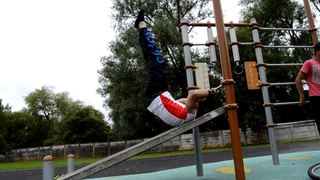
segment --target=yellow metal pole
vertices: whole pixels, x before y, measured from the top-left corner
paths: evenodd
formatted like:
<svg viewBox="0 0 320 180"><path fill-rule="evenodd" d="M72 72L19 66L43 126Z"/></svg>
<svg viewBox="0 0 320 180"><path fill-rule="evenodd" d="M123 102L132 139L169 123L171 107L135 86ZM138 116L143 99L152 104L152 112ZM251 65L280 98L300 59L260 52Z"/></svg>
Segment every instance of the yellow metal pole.
<svg viewBox="0 0 320 180"><path fill-rule="evenodd" d="M225 91L226 97L226 101L227 105L226 108L229 120L229 125L232 143L234 166L237 180L245 180L244 166L243 162L243 158L241 146L240 135L238 120L236 104L234 92L234 84L232 79L232 75L231 68L226 39L226 35L224 29L224 25L222 12L220 0L213 0L213 4L217 33L219 46L221 66L222 66L222 72L224 79Z"/></svg>

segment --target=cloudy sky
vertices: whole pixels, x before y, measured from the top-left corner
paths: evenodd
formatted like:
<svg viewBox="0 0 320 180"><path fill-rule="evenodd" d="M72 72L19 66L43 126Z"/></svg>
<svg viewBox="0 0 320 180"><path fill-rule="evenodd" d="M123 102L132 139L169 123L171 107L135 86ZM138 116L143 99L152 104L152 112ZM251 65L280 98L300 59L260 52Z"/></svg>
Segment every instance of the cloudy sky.
<svg viewBox="0 0 320 180"><path fill-rule="evenodd" d="M1 25L0 32L0 96L5 104L9 103L14 111L20 110L25 106L24 101L24 97L29 93L44 86L53 86L56 93L61 92L69 92L71 99L83 101L85 105L91 105L105 113L102 103L103 99L95 91L99 87L97 70L101 69L100 58L107 55L107 48L108 44L113 38L112 34L110 13L111 1L101 0L26 0L0 0L0 21Z"/></svg>
<svg viewBox="0 0 320 180"><path fill-rule="evenodd" d="M111 12L112 1L102 0L0 0L0 7L0 96L3 100L3 103L11 105L13 111L18 111L25 107L24 97L35 90L45 86L53 86L56 93L63 92L68 92L70 96L73 100L80 100L86 105L92 105L97 109L106 114L106 110L102 107L103 99L95 90L99 87L97 71L102 68L100 61L101 57L108 55L108 44L114 37L114 30L112 29ZM221 1L223 10L225 17L225 22L233 21L238 22L238 16L239 10L236 3L227 5L228 1Z"/></svg>

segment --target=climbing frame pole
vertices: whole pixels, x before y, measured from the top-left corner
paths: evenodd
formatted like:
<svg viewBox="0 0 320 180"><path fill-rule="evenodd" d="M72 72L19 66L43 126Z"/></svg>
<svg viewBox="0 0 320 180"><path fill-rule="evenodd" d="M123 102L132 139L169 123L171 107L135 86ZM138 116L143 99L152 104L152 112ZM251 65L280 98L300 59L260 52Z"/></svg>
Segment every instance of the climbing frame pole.
<svg viewBox="0 0 320 180"><path fill-rule="evenodd" d="M192 44L189 41L188 32L188 28L187 24L188 24L183 18L181 21L181 26L183 42L184 51L185 59L185 65L187 78L188 90L195 89L197 88L194 83L193 70L195 67L192 63L191 56L191 52L190 48ZM203 176L203 167L201 149L201 145L200 132L199 127L194 127L196 128L193 128L194 141L195 153L196 166L197 172L197 176Z"/></svg>
<svg viewBox="0 0 320 180"><path fill-rule="evenodd" d="M262 86L261 89L263 97L264 106L267 123L266 127L268 128L268 132L271 151L272 155L273 163L275 165L279 165L279 159L277 149L275 133L274 131L275 125L273 121L272 111L271 106L266 105L271 103L270 102L270 98L268 88L267 86ZM262 47L258 31L259 28L257 24L258 24L254 18L253 18L249 21L252 25L251 29L253 38L257 62L259 64L263 64L264 62L263 58ZM267 79L266 74L265 67L259 65L258 70L259 70L260 84L264 84L267 83Z"/></svg>
<svg viewBox="0 0 320 180"><path fill-rule="evenodd" d="M226 108L229 120L229 125L232 143L233 156L235 172L237 180L245 180L244 166L243 162L243 158L241 146L239 126L238 122L237 109L237 105L235 101L234 86L232 76L231 68L226 39L226 35L224 29L224 24L222 14L222 10L220 0L212 0L215 18L217 33L219 46L221 66L222 68L222 72L224 80L226 99L226 104L227 102Z"/></svg>
<svg viewBox="0 0 320 180"><path fill-rule="evenodd" d="M307 16L309 24L309 30L311 33L313 44L314 45L318 42L317 29L316 30L312 14L311 12L309 0L303 0Z"/></svg>

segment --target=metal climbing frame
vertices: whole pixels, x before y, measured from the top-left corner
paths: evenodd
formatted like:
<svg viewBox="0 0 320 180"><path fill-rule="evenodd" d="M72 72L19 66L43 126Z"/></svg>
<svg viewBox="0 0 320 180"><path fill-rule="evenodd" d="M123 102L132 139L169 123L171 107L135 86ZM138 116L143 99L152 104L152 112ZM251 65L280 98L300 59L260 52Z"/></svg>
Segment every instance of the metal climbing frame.
<svg viewBox="0 0 320 180"><path fill-rule="evenodd" d="M209 27L207 31L208 35L208 42L204 44L193 44L189 42L188 30L189 30L188 26L189 26L188 22L185 21L187 20L182 19L180 24L182 32L185 61L185 67L186 71L187 79L188 90L197 89L198 89L194 82L194 74L193 70L196 68L193 64L191 58L191 46L198 45L203 45L208 46L209 50L210 62L214 64L217 61L216 56L215 43L213 38L212 29L210 28ZM194 140L195 152L196 158L197 176L203 176L202 156L201 153L201 144L199 132L199 127L195 127L193 130Z"/></svg>
<svg viewBox="0 0 320 180"><path fill-rule="evenodd" d="M252 45L255 49L263 97L267 121L267 125L273 160L274 165L278 165L279 161L274 133L274 125L272 116L271 105L282 105L297 104L297 102L277 103L270 104L268 86L291 85L296 84L291 82L275 83L267 83L265 69L265 67L286 66L301 66L301 64L289 64L285 65L281 64L267 64L263 62L262 47L273 48L308 48L313 46L263 46L259 39L257 24L254 19L249 23L223 23L222 13L220 0L213 0L214 13L216 21L216 23L189 23L184 22L182 29L183 33L183 43L187 70L188 82L188 88L196 88L193 81L192 68L194 67L191 63L190 47L193 45L189 41L187 34L187 26L199 27L207 27L216 26L219 44L220 58L225 87L227 106L231 136L235 169L236 175L236 179L245 179L240 139L239 136L239 129L236 108L237 104L235 102L233 81L230 69L230 64L224 28L230 26L231 42L234 60L236 65L234 71L236 73L241 74L243 70L239 64L240 58L238 47L238 45ZM254 40L254 43L238 43L236 37L234 27L251 27ZM314 44L318 43L318 39L311 12L310 5L308 0L304 0L304 4L309 23L310 29L307 30L311 32L313 43ZM303 31L308 29L300 29L284 28L280 29L276 28L259 28L262 30L290 30ZM210 56L213 51L209 50ZM195 44L199 46L204 44Z"/></svg>
<svg viewBox="0 0 320 180"><path fill-rule="evenodd" d="M244 167L242 154L240 137L240 133L237 114L237 105L235 101L234 88L234 82L232 78L232 73L230 69L231 65L230 64L229 56L227 48L226 37L224 30L225 24L223 24L221 5L219 0L215 0L213 3L215 18L217 23L189 23L184 20L181 20L181 25L183 41L185 59L187 79L188 83L188 89L194 89L198 88L194 85L193 74L193 69L195 68L191 61L191 53L190 49L193 44L189 42L188 31L188 26L192 26L195 27L200 26L208 28L208 36L209 42L205 44L209 47L209 51L211 62L216 62L214 44L211 26L216 26L217 30L219 44L220 58L222 69L222 74L224 79L222 83L225 87L226 101L227 105L225 107L229 118L229 122L232 145L234 164L236 179L243 180L245 179ZM196 154L199 154L200 148L196 150ZM243 26L248 24L239 24L239 26ZM202 166L197 168L197 170L201 169L202 171ZM196 135L194 132L195 140L197 139ZM230 26L235 24L231 23ZM195 44L198 45L204 45L202 44ZM198 176L200 172L198 171Z"/></svg>
<svg viewBox="0 0 320 180"><path fill-rule="evenodd" d="M253 38L254 43L243 42L245 43L237 42L237 40L235 31L234 26L230 26L231 28L229 29L232 49L234 60L236 62L240 60L239 55L238 45L253 45L255 51L259 73L261 90L262 90L264 104L267 123L266 127L268 128L268 132L273 161L273 165L279 165L279 159L277 151L276 141L274 133L274 128L276 125L273 121L271 106L275 106L294 105L299 104L299 102L289 102L271 103L270 101L268 87L272 86L291 85L295 85L295 82L291 82L271 83L267 82L265 70L266 67L293 66L301 66L303 63L279 64L270 64L264 63L262 52L262 47L267 48L311 48L314 46L265 46L260 42L259 35L259 30L270 30L274 31L278 30L285 31L310 31L312 36L313 44L317 43L318 39L316 31L317 30L314 26L313 19L311 15L309 2L306 0L304 1L309 23L311 29L306 29L298 28L300 29L288 28L265 28L259 27L255 19L251 19L249 26L251 27Z"/></svg>
<svg viewBox="0 0 320 180"><path fill-rule="evenodd" d="M268 87L270 86L293 85L295 85L295 82L268 83L267 80L265 71L266 67L289 66L301 66L302 64L295 63L289 64L268 64L264 63L262 52L262 47L267 48L311 48L314 46L263 46L260 41L259 34L259 30L277 30L296 31L294 30L303 31L310 31L306 29L277 28L259 28L257 23L255 19L251 19L250 23L252 24L251 28L253 37L253 42L256 54L258 70L259 70L260 81L260 85L262 90L264 104L266 117L267 119L267 123L266 127L268 128L270 142L271 150L273 157L273 163L278 166L279 160L276 146L276 142L274 134L274 127L277 125L273 122L271 106L275 106L292 105L299 104L299 102L291 102L271 103L270 101Z"/></svg>

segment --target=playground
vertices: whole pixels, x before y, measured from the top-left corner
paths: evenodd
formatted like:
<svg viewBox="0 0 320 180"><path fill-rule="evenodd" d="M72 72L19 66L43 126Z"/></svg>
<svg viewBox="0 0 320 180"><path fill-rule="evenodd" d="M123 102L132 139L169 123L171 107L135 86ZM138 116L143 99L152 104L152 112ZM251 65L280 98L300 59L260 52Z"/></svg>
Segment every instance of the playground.
<svg viewBox="0 0 320 180"><path fill-rule="evenodd" d="M224 179L231 180L235 179L229 167L232 166L232 155L231 148L219 151L203 153L204 173L203 177L197 177L196 175L194 161L194 154L163 157L151 158L135 160L128 160L106 169L88 177L86 179L98 180L105 179L182 179L182 177L185 179ZM246 179L267 179L268 176L272 179L285 179L289 178L293 180L309 180L307 173L307 168L312 164L319 161L319 141L310 141L308 142L298 142L291 144L279 144L278 148L280 156L280 166L272 166L269 146L263 146L252 148L243 148L244 161L245 167L251 168L251 172L246 172ZM12 171L0 172L0 179L22 180L26 179L41 180L42 176L41 169L36 169L34 170ZM67 170L64 166L64 168L56 168L56 174L65 174ZM218 169L223 167L222 171Z"/></svg>
<svg viewBox="0 0 320 180"><path fill-rule="evenodd" d="M309 166L318 162L320 154L319 150L316 151L309 151L281 154L279 155L279 159L281 162L281 164L276 166L272 166L272 158L269 156L271 155L248 158L244 158L244 168L246 179L258 179L262 180L279 179L304 180L308 180L307 170ZM190 166L172 169L140 174L107 177L91 179L92 180L113 180L111 179L128 180L138 179L141 180L165 180L169 179L176 180L211 180L215 179L220 180L230 180L234 179L235 174L232 160L223 161L212 163L207 163L203 165L204 175L200 177L195 176L196 172L194 166Z"/></svg>
<svg viewBox="0 0 320 180"><path fill-rule="evenodd" d="M93 175L103 171L151 148L156 146L192 129L194 137L195 159L195 165L178 168L177 167L167 170L159 171L133 175L113 176L103 177L101 174L99 179L205 179L235 179L239 180L250 179L308 179L306 172L311 165L317 163L320 153L317 149L300 151L296 150L290 152L278 153L278 148L274 133L274 128L276 125L273 121L271 106L277 106L299 104L299 102L281 102L274 103L270 102L268 87L273 86L294 85L294 82L286 82L268 83L265 70L267 67L284 66L300 66L303 64L266 64L263 59L262 48L310 48L313 46L292 46L288 47L272 46L263 45L260 41L259 32L262 30L307 31L311 33L313 44L318 43L317 30L314 25L308 0L304 1L310 27L303 29L279 28L270 28L260 27L253 17L249 23L236 23L224 24L222 16L222 12L221 5L219 0L214 0L213 4L215 19L215 23L190 23L185 20L181 19L181 26L184 52L185 66L187 77L188 89L196 89L206 87L208 82L203 74L198 76L203 77L201 83L194 84L194 71L201 69L206 72L206 67L198 68L203 65L194 65L191 59L191 47L195 45L205 45L209 47L210 61L214 64L216 60L215 55L215 43L212 36L212 27L216 27L219 46L220 57L222 72L222 79L221 83L224 88L226 99L225 105L202 116L191 122L178 127L173 128L141 143L128 148L90 165L80 168L61 177L60 179L82 179L89 178ZM243 151L241 145L237 112L238 105L235 100L234 81L232 77L232 73L225 31L225 27L230 27L231 47L235 65L234 73L239 73L243 70L239 63L240 59L238 44L252 45L255 51L256 61L245 64L248 89L261 89L263 98L266 118L266 125L268 131L271 155L263 155L261 154L257 157L244 157ZM228 114L230 131L232 143L232 158L227 160L204 163L204 159L201 150L201 145L199 131L199 126L223 114ZM194 44L190 42L188 32L190 27L206 27L208 31L208 42L205 44ZM234 29L237 27L247 27L252 31L253 42L248 43L242 42L238 42Z"/></svg>

